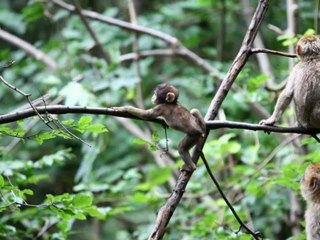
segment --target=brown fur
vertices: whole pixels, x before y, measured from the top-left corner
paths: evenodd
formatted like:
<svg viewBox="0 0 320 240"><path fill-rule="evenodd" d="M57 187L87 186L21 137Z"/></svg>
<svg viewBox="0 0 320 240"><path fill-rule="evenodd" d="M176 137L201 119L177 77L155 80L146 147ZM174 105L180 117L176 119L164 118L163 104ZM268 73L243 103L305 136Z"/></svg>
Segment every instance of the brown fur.
<svg viewBox="0 0 320 240"><path fill-rule="evenodd" d="M320 39L312 35L306 35L299 40L296 47L296 51L300 61L293 69L289 76L288 81L285 88L280 95L276 104L273 114L268 119L260 121L260 124L271 125L278 121L285 110L293 98L298 126L306 128L320 128L320 54Z"/></svg>
<svg viewBox="0 0 320 240"><path fill-rule="evenodd" d="M179 153L185 164L182 169L189 171L194 171L196 167L191 158L189 151L204 135L205 131L205 123L201 116L200 112L196 109L192 109L190 112L184 107L177 102L179 93L177 89L173 86L169 84L165 83L166 84L161 84L156 87L154 96L152 97L152 101L155 105L155 107L151 109L145 110L129 106L116 108L112 108L115 110L119 110L127 112L133 115L147 120L152 119L160 118L164 120L168 126L176 130L186 133L186 137L182 140L178 147Z"/></svg>
<svg viewBox="0 0 320 240"><path fill-rule="evenodd" d="M307 240L320 240L320 162L309 166L306 168L305 173L301 181L300 185L302 196L306 200L307 204L307 209L305 213L306 232L307 236Z"/></svg>

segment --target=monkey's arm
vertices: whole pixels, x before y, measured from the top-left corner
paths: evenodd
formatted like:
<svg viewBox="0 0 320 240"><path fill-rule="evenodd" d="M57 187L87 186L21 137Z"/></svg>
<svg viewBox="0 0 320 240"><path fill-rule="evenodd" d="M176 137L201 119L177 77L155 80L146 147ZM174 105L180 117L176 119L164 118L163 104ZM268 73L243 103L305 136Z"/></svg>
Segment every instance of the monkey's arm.
<svg viewBox="0 0 320 240"><path fill-rule="evenodd" d="M160 116L161 115L158 109L154 108L146 110L141 109L130 106L125 106L123 107L113 107L114 110L117 111L125 112L133 115L140 118L148 120L150 119L154 119Z"/></svg>
<svg viewBox="0 0 320 240"><path fill-rule="evenodd" d="M262 120L259 124L264 125L273 125L279 120L286 108L287 108L293 97L293 93L294 93L293 89L294 78L291 73L291 75L288 80L288 82L285 88L281 93L277 101L273 114L267 119Z"/></svg>

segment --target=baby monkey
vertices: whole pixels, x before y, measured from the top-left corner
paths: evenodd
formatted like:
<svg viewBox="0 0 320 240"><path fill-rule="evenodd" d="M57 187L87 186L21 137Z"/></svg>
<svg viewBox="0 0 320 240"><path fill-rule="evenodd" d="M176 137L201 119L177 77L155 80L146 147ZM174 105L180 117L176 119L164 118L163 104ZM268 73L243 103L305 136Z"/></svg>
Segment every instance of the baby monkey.
<svg viewBox="0 0 320 240"><path fill-rule="evenodd" d="M307 209L305 213L305 220L306 228L307 240L320 240L320 163L316 163L311 165L307 167L303 176L300 183L300 187L303 198L307 201Z"/></svg>
<svg viewBox="0 0 320 240"><path fill-rule="evenodd" d="M200 139L204 137L205 129L205 123L200 113L197 109L192 109L190 112L184 107L178 103L179 92L177 88L168 83L164 83L158 85L155 89L151 101L156 106L151 109L145 110L130 106L120 107L114 107L113 109L117 111L118 110L126 112L138 117L146 120L159 118L164 120L167 126L179 131L186 133L186 135L180 143L178 149L180 155L185 164L183 165L182 170L189 171L193 171L196 169L196 165L192 160L189 151Z"/></svg>
<svg viewBox="0 0 320 240"><path fill-rule="evenodd" d="M307 128L320 128L320 39L313 35L304 35L298 42L296 46L296 53L300 61L299 63L295 65L290 74L284 90L281 93L276 104L273 114L267 119L261 121L260 124L269 125L274 125L279 119L293 98L298 127Z"/></svg>

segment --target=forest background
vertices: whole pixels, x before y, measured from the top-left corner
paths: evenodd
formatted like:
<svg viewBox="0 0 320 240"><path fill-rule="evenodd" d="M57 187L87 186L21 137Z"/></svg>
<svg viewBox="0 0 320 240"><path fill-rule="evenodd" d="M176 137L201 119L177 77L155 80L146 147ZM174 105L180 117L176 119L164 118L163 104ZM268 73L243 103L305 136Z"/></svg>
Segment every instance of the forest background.
<svg viewBox="0 0 320 240"><path fill-rule="evenodd" d="M266 239L305 239L303 214L305 206L299 191L299 181L307 164L320 161L318 142L306 135L277 133L266 134L256 123L269 116L291 68L297 60L293 56L295 43L302 34L317 32L318 1L296 0L266 1L246 0L119 1L59 0L0 0L0 99L1 103L0 122L0 239L71 239L84 240L115 239L147 239L153 230L159 210L171 195L180 179L182 161L179 157L177 147L183 134L170 129L165 130L160 124L133 119L110 116L105 107L131 105L149 109L154 86L163 82L174 84L180 91L180 102L189 109L196 108L207 118L211 104L222 81L228 78L234 61L245 44L245 37L257 5L268 6L261 24L254 29L258 30L250 53L222 104L217 110L213 126L203 146L203 152L228 199L244 223L253 231L261 231ZM197 170L193 173L174 213L167 226L164 239L252 239L239 224L210 179L203 162L199 160ZM291 107L281 121L281 126L295 126L294 113ZM267 48L292 54L287 55L255 53ZM55 112L50 110L50 106L56 106ZM165 151L167 139L169 151ZM34 110L41 105L43 110ZM33 114L23 115L26 111Z"/></svg>

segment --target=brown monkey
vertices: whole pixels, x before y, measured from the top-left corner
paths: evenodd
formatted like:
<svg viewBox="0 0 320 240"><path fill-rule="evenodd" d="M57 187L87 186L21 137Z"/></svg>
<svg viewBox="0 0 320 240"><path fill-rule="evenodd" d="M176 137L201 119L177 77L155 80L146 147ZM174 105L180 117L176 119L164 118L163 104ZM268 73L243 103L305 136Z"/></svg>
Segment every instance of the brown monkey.
<svg viewBox="0 0 320 240"><path fill-rule="evenodd" d="M276 104L273 114L267 119L261 121L260 124L268 125L272 125L279 120L281 116L293 98L298 126L306 128L320 128L320 39L313 35L304 35L298 42L296 48L296 54L298 55L300 62L294 66L290 74L285 88L280 95Z"/></svg>
<svg viewBox="0 0 320 240"><path fill-rule="evenodd" d="M307 203L307 209L305 213L305 220L306 228L307 240L320 240L320 163L316 163L311 165L306 168L304 175L300 183L301 192L303 197Z"/></svg>
<svg viewBox="0 0 320 240"><path fill-rule="evenodd" d="M178 103L179 90L166 82L158 85L155 89L151 100L155 107L151 109L144 110L130 106L112 108L115 110L119 110L127 112L133 115L146 120L158 118L163 119L168 126L172 128L187 134L185 138L181 142L178 147L179 153L185 164L181 170L192 171L196 170L196 165L192 160L189 151L204 135L205 131L205 123L200 113L197 109L193 109L189 112L188 110Z"/></svg>

